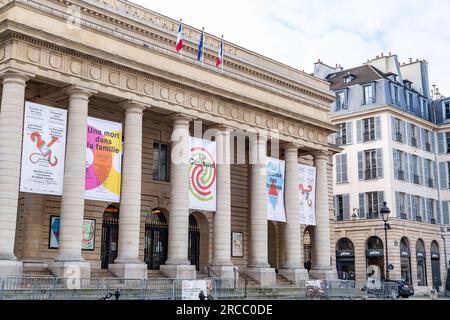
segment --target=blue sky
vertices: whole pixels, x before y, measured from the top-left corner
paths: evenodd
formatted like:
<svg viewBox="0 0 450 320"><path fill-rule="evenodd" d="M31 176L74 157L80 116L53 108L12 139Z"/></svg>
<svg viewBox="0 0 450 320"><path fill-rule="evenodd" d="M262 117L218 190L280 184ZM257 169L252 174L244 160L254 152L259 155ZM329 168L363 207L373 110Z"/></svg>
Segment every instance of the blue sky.
<svg viewBox="0 0 450 320"><path fill-rule="evenodd" d="M224 34L226 40L274 59L306 72L312 72L314 63L320 58L323 62L333 66L338 63L347 68L358 65L381 54L391 52L398 55L401 63L410 59L424 59L429 62L430 84L436 84L444 95L450 95L450 33L449 22L450 2L439 0L315 0L229 0L225 1L197 0L184 1L178 0L133 0L133 2L175 19L183 18L185 23L197 28L205 27L205 32L218 36Z"/></svg>

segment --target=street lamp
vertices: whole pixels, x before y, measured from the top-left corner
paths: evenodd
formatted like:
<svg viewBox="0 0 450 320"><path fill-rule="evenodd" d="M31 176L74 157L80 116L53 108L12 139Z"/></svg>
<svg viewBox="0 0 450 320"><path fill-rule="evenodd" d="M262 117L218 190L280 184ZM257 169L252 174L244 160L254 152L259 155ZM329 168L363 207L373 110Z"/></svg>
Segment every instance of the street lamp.
<svg viewBox="0 0 450 320"><path fill-rule="evenodd" d="M389 280L389 274L388 249L387 230L390 229L390 225L388 223L389 217L391 212L389 208L387 206L387 202L384 202L382 207L380 211L384 224L385 238L385 251L386 269L385 274L386 280Z"/></svg>

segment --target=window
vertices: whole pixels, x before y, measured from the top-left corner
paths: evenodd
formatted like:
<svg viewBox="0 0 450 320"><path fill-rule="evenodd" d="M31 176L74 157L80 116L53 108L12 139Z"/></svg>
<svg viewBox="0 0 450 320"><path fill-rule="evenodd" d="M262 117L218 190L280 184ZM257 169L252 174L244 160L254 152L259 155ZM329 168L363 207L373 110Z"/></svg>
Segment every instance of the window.
<svg viewBox="0 0 450 320"><path fill-rule="evenodd" d="M367 85L363 86L363 105L366 105L374 103L374 84L370 84L372 85Z"/></svg>
<svg viewBox="0 0 450 320"><path fill-rule="evenodd" d="M383 178L383 153L382 149L374 149L358 152L358 175L360 181L366 180L370 180Z"/></svg>
<svg viewBox="0 0 450 320"><path fill-rule="evenodd" d="M347 109L347 105L345 91L340 91L336 92L336 111L343 110L343 109Z"/></svg>
<svg viewBox="0 0 450 320"><path fill-rule="evenodd" d="M403 142L404 142L404 138L402 133L403 121L397 118L393 118L393 137L394 141Z"/></svg>
<svg viewBox="0 0 450 320"><path fill-rule="evenodd" d="M446 132L448 133L445 133L446 140L447 150L446 148L446 153L450 153L450 132Z"/></svg>
<svg viewBox="0 0 450 320"><path fill-rule="evenodd" d="M416 126L412 124L410 126L411 142L411 146L416 147L418 147L418 142L420 134L419 128Z"/></svg>
<svg viewBox="0 0 450 320"><path fill-rule="evenodd" d="M363 142L374 141L375 139L375 118L369 118L363 120L364 130Z"/></svg>
<svg viewBox="0 0 450 320"><path fill-rule="evenodd" d="M424 160L425 170L425 182L426 186L433 188L434 186L434 181L432 177L432 172L433 164L431 160L427 159Z"/></svg>
<svg viewBox="0 0 450 320"><path fill-rule="evenodd" d="M345 195L339 195L335 196L335 212L337 221L342 221L351 219L350 218L350 212L349 195L347 194Z"/></svg>
<svg viewBox="0 0 450 320"><path fill-rule="evenodd" d="M348 173L347 158L347 154L340 154L336 155L336 183L347 183L348 181Z"/></svg>
<svg viewBox="0 0 450 320"><path fill-rule="evenodd" d="M406 172L407 168L407 154L402 151L394 149L394 175L395 179L403 181L407 180L407 176Z"/></svg>
<svg viewBox="0 0 450 320"><path fill-rule="evenodd" d="M377 167L376 150L369 150L364 152L365 162L365 179L367 180L376 179L377 177Z"/></svg>
<svg viewBox="0 0 450 320"><path fill-rule="evenodd" d="M406 96L407 110L410 111L414 111L414 107L413 100L414 96L412 92L407 92Z"/></svg>
<svg viewBox="0 0 450 320"><path fill-rule="evenodd" d="M422 118L427 119L425 120L430 120L428 106L427 100L422 98L421 100L420 98L421 112Z"/></svg>
<svg viewBox="0 0 450 320"><path fill-rule="evenodd" d="M395 85L392 85L391 89L392 103L398 105L400 103L399 94L399 87Z"/></svg>
<svg viewBox="0 0 450 320"><path fill-rule="evenodd" d="M427 130L424 130L424 138L425 142L424 147L425 145L425 151L432 152L433 152L432 145L432 135L433 133Z"/></svg>
<svg viewBox="0 0 450 320"><path fill-rule="evenodd" d="M427 210L429 221L430 223L435 224L436 224L435 214L435 210L434 206L435 204L435 200L431 199L427 199Z"/></svg>
<svg viewBox="0 0 450 320"><path fill-rule="evenodd" d="M418 156L412 155L412 159L411 157L412 163L412 171L413 177L412 182L416 184L420 184L419 160Z"/></svg>
<svg viewBox="0 0 450 320"><path fill-rule="evenodd" d="M378 211L379 205L378 192L373 192L365 194L367 195L368 215L368 219L375 219L379 217L379 209Z"/></svg>
<svg viewBox="0 0 450 320"><path fill-rule="evenodd" d="M421 202L421 198L418 196L412 196L412 215L414 220L416 220L418 219L416 218L421 216L420 212L421 212L420 204Z"/></svg>
<svg viewBox="0 0 450 320"><path fill-rule="evenodd" d="M444 107L443 110L444 108L444 120L449 120L450 118L450 101L447 101L443 103Z"/></svg>
<svg viewBox="0 0 450 320"><path fill-rule="evenodd" d="M154 145L153 158L154 163L153 170L153 179L157 181L162 181L167 182L169 181L168 168L168 144L156 143L155 141Z"/></svg>
<svg viewBox="0 0 450 320"><path fill-rule="evenodd" d="M398 204L398 208L400 215L400 216L402 219L406 219L407 215L407 207L406 203L407 199L407 195L404 193L400 193L402 192L398 193L398 199L399 203Z"/></svg>

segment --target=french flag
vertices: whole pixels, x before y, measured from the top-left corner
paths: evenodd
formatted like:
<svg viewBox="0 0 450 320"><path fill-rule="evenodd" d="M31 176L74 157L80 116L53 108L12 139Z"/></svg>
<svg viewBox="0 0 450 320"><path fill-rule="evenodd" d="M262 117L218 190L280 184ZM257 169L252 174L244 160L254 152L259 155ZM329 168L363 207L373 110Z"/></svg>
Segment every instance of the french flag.
<svg viewBox="0 0 450 320"><path fill-rule="evenodd" d="M176 50L178 54L182 49L183 47L183 38L182 31L183 33L182 26L182 21L180 18L180 24L179 24L177 40L176 45Z"/></svg>
<svg viewBox="0 0 450 320"><path fill-rule="evenodd" d="M218 56L216 60L216 67L219 67L221 64L223 69L223 35L220 43L220 48L218 54Z"/></svg>

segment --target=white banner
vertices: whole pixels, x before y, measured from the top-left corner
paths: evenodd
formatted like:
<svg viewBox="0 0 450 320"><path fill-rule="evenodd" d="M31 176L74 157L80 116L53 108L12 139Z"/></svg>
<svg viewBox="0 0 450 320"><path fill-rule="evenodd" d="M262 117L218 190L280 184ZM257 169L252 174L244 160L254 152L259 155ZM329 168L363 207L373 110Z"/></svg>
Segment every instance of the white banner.
<svg viewBox="0 0 450 320"><path fill-rule="evenodd" d="M196 210L216 211L216 176L217 172L216 167L216 143L214 142L192 137L190 139L190 156L189 160L190 170L189 183L190 181L189 202L189 208Z"/></svg>
<svg viewBox="0 0 450 320"><path fill-rule="evenodd" d="M118 203L120 200L122 153L122 124L93 118L88 118L87 137L86 170L85 195L85 199Z"/></svg>
<svg viewBox="0 0 450 320"><path fill-rule="evenodd" d="M316 168L314 167L298 164L299 185L300 199L300 223L304 225L309 225L316 226L316 217L315 213L316 201L315 197L316 195Z"/></svg>
<svg viewBox="0 0 450 320"><path fill-rule="evenodd" d="M267 210L268 220L274 221L286 222L285 208L284 203L285 173L285 161L277 159L271 158L266 158L266 165L267 177L266 188Z"/></svg>
<svg viewBox="0 0 450 320"><path fill-rule="evenodd" d="M23 192L54 195L63 195L66 135L67 111L62 109L54 108L30 102L25 102L25 114L23 136L21 171L20 191Z"/></svg>
<svg viewBox="0 0 450 320"><path fill-rule="evenodd" d="M210 280L182 280L182 300L202 300L201 297L205 300L213 294L213 282Z"/></svg>

